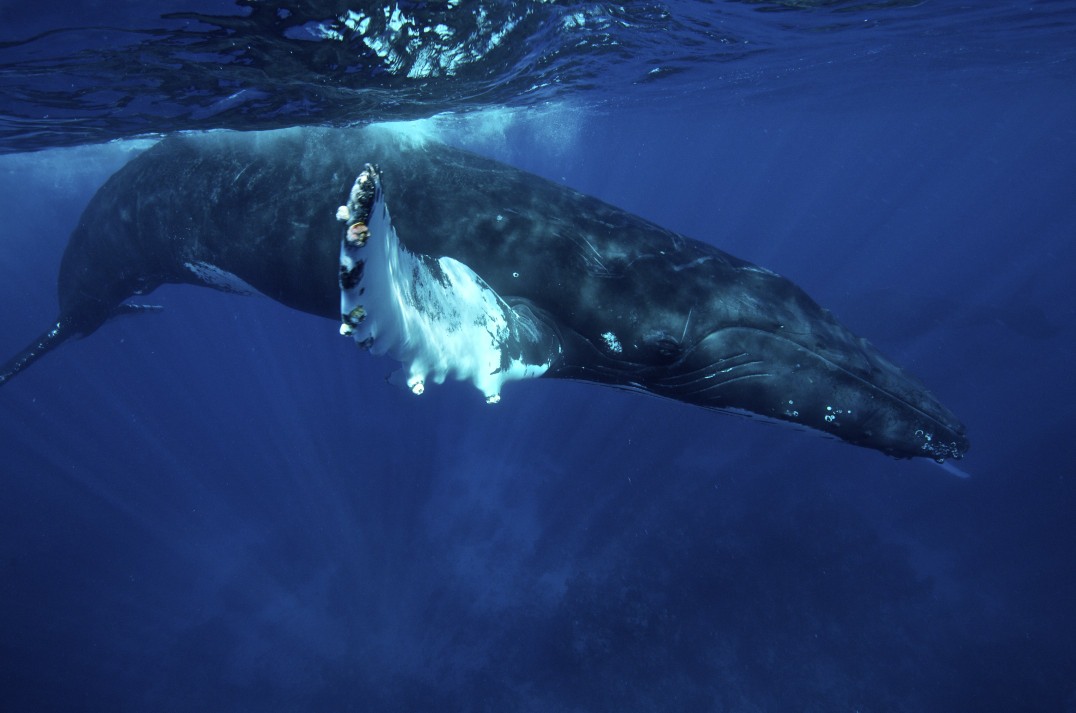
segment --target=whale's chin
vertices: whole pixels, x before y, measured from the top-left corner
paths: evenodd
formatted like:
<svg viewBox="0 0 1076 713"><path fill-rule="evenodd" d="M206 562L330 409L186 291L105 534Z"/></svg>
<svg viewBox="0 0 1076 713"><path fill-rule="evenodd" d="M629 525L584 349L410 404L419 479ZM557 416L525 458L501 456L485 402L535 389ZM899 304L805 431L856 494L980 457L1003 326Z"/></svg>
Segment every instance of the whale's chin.
<svg viewBox="0 0 1076 713"><path fill-rule="evenodd" d="M962 458L969 446L964 426L920 382L890 362L866 341L848 334L848 343L856 345L856 351L817 350L792 337L756 328L726 327L712 331L685 354L681 361L651 385L654 392L701 406L732 411L743 410L762 417L804 426L898 458L927 457L937 460Z"/></svg>

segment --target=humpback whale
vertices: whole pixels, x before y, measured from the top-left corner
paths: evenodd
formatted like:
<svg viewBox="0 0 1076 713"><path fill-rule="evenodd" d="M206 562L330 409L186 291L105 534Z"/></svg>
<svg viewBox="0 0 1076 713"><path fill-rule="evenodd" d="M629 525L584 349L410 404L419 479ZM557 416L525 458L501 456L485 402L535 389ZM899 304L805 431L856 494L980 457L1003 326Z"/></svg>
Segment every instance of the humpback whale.
<svg viewBox="0 0 1076 713"><path fill-rule="evenodd" d="M258 292L297 310L339 321L339 329L367 349L400 361L399 381L416 393L448 377L469 380L493 403L506 382L521 378L567 378L637 390L696 405L792 423L900 458L960 459L969 447L963 425L931 393L785 278L588 196L520 170L434 141L415 141L383 127L345 129L308 128L246 133L218 132L168 137L126 164L99 189L78 221L62 260L58 279L59 314L54 324L0 369L0 385L72 336L87 336L118 314L148 309L127 301L170 282Z"/></svg>

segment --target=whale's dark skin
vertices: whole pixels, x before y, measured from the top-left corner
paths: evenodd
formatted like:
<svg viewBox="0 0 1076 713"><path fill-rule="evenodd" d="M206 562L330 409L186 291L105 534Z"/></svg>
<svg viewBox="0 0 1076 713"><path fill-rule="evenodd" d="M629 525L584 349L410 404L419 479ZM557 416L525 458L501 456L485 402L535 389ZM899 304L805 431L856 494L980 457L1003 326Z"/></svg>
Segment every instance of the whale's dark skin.
<svg viewBox="0 0 1076 713"><path fill-rule="evenodd" d="M233 274L267 296L299 311L339 320L340 296L337 280L340 228L334 213L366 161L381 165L386 198L399 237L411 251L454 258L470 267L509 304L525 303L560 339L561 353L545 377L577 379L636 389L707 407L744 411L813 428L896 457L961 458L968 446L964 428L924 387L843 326L790 281L704 244L677 234L590 197L506 165L436 143L414 143L382 129L295 129L255 134L220 133L166 138L110 177L85 210L65 252L59 276L60 315L54 326L0 370L0 384L73 334L89 334L115 314L132 309L125 301L165 283L203 283L186 265L205 262Z"/></svg>

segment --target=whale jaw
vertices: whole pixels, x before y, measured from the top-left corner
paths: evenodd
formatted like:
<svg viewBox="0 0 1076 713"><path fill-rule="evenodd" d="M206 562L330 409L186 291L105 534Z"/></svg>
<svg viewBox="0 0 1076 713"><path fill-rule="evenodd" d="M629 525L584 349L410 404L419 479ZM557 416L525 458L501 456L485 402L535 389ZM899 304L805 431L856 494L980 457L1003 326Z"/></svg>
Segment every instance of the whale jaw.
<svg viewBox="0 0 1076 713"><path fill-rule="evenodd" d="M964 426L926 388L882 356L867 342L849 335L858 348L848 354L817 350L799 340L753 327L724 327L708 334L665 371L653 377L645 387L652 392L705 407L749 413L754 416L803 426L898 458L927 457L938 461L962 458L969 446Z"/></svg>

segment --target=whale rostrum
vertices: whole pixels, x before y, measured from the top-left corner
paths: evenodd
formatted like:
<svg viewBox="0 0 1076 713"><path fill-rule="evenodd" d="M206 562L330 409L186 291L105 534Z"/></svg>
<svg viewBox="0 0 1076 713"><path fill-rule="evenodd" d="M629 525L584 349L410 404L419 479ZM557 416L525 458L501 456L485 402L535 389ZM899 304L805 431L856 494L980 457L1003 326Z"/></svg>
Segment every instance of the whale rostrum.
<svg viewBox="0 0 1076 713"><path fill-rule="evenodd" d="M381 126L362 129L296 129L251 133L218 132L168 137L132 160L107 181L88 204L64 254L59 277L60 312L55 324L0 369L0 385L73 335L88 335L117 314L145 309L126 301L166 283L200 284L239 293L256 291L295 309L338 321L340 331L375 353L402 363L395 379L415 393L451 377L472 382L489 402L497 402L506 383L523 378L569 378L647 392L687 403L797 424L897 457L961 458L969 446L963 426L925 387L851 332L788 279L590 197L521 170L433 141L417 141Z"/></svg>

